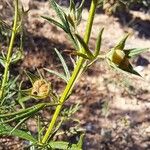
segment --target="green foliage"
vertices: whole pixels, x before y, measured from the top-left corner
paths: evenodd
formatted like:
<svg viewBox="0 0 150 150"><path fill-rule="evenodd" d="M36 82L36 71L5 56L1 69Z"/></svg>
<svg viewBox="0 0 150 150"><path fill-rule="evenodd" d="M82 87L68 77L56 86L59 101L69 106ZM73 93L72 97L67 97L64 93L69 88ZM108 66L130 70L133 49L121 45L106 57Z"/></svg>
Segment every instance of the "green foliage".
<svg viewBox="0 0 150 150"><path fill-rule="evenodd" d="M10 135L19 137L19 138L31 141L32 143L36 143L37 142L35 138L30 135L30 134L25 131L20 130L16 129L13 131L13 127L10 126L6 124L0 124L0 135L6 135L10 136Z"/></svg>
<svg viewBox="0 0 150 150"><path fill-rule="evenodd" d="M130 73L140 76L141 76L138 72L134 70L134 69L129 61L129 57L130 58L147 50L149 49L147 48L138 48L125 50L125 43L129 35L129 34L127 35L122 39L119 42L115 47L110 50L110 52L108 52L107 56L106 56L108 64L112 67L120 71L124 71Z"/></svg>
<svg viewBox="0 0 150 150"><path fill-rule="evenodd" d="M51 141L48 145L48 147L53 149L68 150L82 150L83 140L83 135L81 135L79 140L77 144L72 144L67 142L59 141L54 141L56 142Z"/></svg>
<svg viewBox="0 0 150 150"><path fill-rule="evenodd" d="M92 0L88 18L84 37L81 36L78 31L78 25L81 23L84 0L82 0L78 7L75 5L74 0L70 0L70 4L68 11L64 11L62 7L59 6L55 0L49 0L51 6L55 11L60 21L56 21L53 17L42 16L42 18L61 29L67 34L73 45L74 49L70 52L75 57L70 61L74 62L74 70L71 72L67 64L66 60L58 50L54 49L60 61L63 68L63 73L58 72L50 69L43 68L48 72L64 80L66 84L64 91L59 95L54 90L51 82L47 81L40 73L36 74L26 71L25 70L26 75L31 83L31 87L27 88L22 86L24 82L20 78L20 76L14 77L10 74L10 66L23 58L23 33L24 17L28 12L27 10L26 13L18 0L14 0L14 5L15 9L13 27L8 26L5 21L0 18L0 34L10 38L7 53L1 51L0 60L0 64L4 69L4 73L1 73L0 90L0 135L9 135L18 137L31 142L30 147L37 149L61 149L78 150L82 149L84 132L80 127L80 121L72 116L80 109L80 104L72 105L67 109L64 104L67 100L68 101L77 80L84 71L97 60L101 58L107 60L110 66L120 71L139 75L134 69L129 61L129 59L149 49L147 48L143 48L125 49L126 41L129 35L127 35L116 44L108 53L103 56L100 54L102 41L103 27L100 31L95 42L95 49L93 50L89 49L88 41L89 41L95 13L97 7L104 1L98 0ZM57 136L65 132L61 133L61 126L70 120L76 125L68 129L67 133L74 135L75 134L80 134L80 140L76 143L71 143L64 141L57 141ZM47 129L44 120L40 117L39 113L43 111L46 107L55 111ZM29 130L26 126L26 122L29 118L33 118L37 120L37 125L38 133L34 137L31 135ZM107 116L109 109L107 102L103 106L103 115ZM17 36L21 37L17 48L13 47ZM26 105L31 99L35 101L35 104ZM10 34L5 34L5 31L9 31ZM56 122L59 116L60 121ZM21 130L22 126L24 130Z"/></svg>
<svg viewBox="0 0 150 150"><path fill-rule="evenodd" d="M7 39L7 37L10 37L11 32L11 28L1 17L0 20L0 42L1 42Z"/></svg>
<svg viewBox="0 0 150 150"><path fill-rule="evenodd" d="M65 74L65 75L62 74L52 70L48 69L45 68L46 72L47 70L48 72L53 74L64 80L65 82L69 82L68 81L70 77L70 74L69 69L65 60L61 54L56 48L55 51L57 54L59 58L59 60L60 60L64 70Z"/></svg>

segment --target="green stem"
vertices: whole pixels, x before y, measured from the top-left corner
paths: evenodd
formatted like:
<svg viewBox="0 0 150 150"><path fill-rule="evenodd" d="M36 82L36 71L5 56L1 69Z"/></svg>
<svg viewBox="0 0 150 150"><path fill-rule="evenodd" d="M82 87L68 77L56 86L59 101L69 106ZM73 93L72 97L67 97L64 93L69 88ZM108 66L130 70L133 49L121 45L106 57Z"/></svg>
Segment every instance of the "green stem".
<svg viewBox="0 0 150 150"><path fill-rule="evenodd" d="M16 35L17 26L18 14L18 0L15 0L15 10L14 21L12 31L12 33L8 49L6 60L5 64L5 68L3 76L2 83L0 91L0 97L1 101L2 101L4 95L4 91L6 84L6 83L8 79L8 73L11 60L11 56L13 48L14 42ZM1 105L2 105L3 102L1 102Z"/></svg>
<svg viewBox="0 0 150 150"><path fill-rule="evenodd" d="M76 82L78 76L79 76L83 69L83 65L85 61L85 59L80 57L75 68L69 81L60 99L60 105L57 106L51 121L47 130L42 140L43 145L45 143L46 143L49 139L52 132L54 126L61 110L64 103L71 91L75 83L75 80ZM92 0L90 9L89 13L89 17L87 23L86 29L84 37L85 42L88 44L91 32L93 21L97 5L97 0Z"/></svg>

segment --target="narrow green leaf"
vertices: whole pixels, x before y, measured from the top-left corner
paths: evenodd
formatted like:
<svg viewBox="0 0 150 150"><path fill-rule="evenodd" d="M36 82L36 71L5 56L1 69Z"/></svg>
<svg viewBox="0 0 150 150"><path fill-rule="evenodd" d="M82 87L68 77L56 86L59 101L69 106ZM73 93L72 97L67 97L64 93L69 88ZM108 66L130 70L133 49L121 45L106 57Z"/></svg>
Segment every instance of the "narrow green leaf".
<svg viewBox="0 0 150 150"><path fill-rule="evenodd" d="M102 35L104 30L104 28L102 28L98 35L96 42L95 53L94 52L94 57L97 57L99 54L101 46Z"/></svg>
<svg viewBox="0 0 150 150"><path fill-rule="evenodd" d="M29 79L32 84L41 77L39 76L34 74L28 71L25 71L25 72Z"/></svg>
<svg viewBox="0 0 150 150"><path fill-rule="evenodd" d="M140 76L141 78L141 75L136 71L134 69L131 65L131 64L126 68L123 67L122 69L122 66L119 66L112 62L113 61L107 60L108 64L113 68L118 71L122 73L126 73L128 75L127 73L129 73Z"/></svg>
<svg viewBox="0 0 150 150"><path fill-rule="evenodd" d="M83 142L84 134L82 134L81 133L80 138L77 144L80 149L81 147L81 150L83 146Z"/></svg>
<svg viewBox="0 0 150 150"><path fill-rule="evenodd" d="M67 33L68 32L64 26L55 20L51 18L44 16L40 16L44 19L45 19L51 23L57 26L63 30Z"/></svg>
<svg viewBox="0 0 150 150"><path fill-rule="evenodd" d="M52 141L48 144L49 146L49 147L53 149L66 150L81 150L83 149L77 146L79 145L75 144L72 144L67 142L61 141Z"/></svg>
<svg viewBox="0 0 150 150"><path fill-rule="evenodd" d="M78 42L75 38L73 34L71 32L67 34L69 35L68 36L71 41L72 42L75 49L78 49L79 47Z"/></svg>
<svg viewBox="0 0 150 150"><path fill-rule="evenodd" d="M32 88L27 89L23 90L22 91L21 87L22 81L19 87L18 95L17 102L23 107L21 108L25 108L24 102L28 101L28 100L32 99L31 94Z"/></svg>
<svg viewBox="0 0 150 150"><path fill-rule="evenodd" d="M1 102L2 105L4 101L9 99L12 98L16 94L15 87L16 87L16 83L19 77L19 75L12 79L9 79L9 81L7 83L6 87L5 87L5 96ZM15 92L12 92L12 91L15 91ZM10 92L11 91L11 92Z"/></svg>
<svg viewBox="0 0 150 150"><path fill-rule="evenodd" d="M125 46L125 43L127 39L129 36L129 34L128 34L126 35L122 38L122 40L113 48L116 49L123 50Z"/></svg>
<svg viewBox="0 0 150 150"><path fill-rule="evenodd" d="M64 26L66 27L67 33L71 33L71 31L69 23L68 17L65 13L64 15L65 21Z"/></svg>
<svg viewBox="0 0 150 150"><path fill-rule="evenodd" d="M41 103L39 104L38 104L34 106L33 106L31 110L30 109L26 112L21 114L18 115L20 116L16 116L10 119L2 121L4 122L2 123L8 123L19 120L24 118L29 117L33 115L39 111L47 105L45 103Z"/></svg>
<svg viewBox="0 0 150 150"><path fill-rule="evenodd" d="M60 7L55 1L56 0L49 0L51 5L56 12L57 16L59 17L63 24L67 23L66 22L64 18L64 12Z"/></svg>
<svg viewBox="0 0 150 150"><path fill-rule="evenodd" d="M15 85L16 87L16 83L18 80L20 75L19 75L14 78L10 79L8 83L7 84L7 90L5 91L9 92L11 88L11 91L13 89L14 90Z"/></svg>
<svg viewBox="0 0 150 150"><path fill-rule="evenodd" d="M28 95L31 95L32 88L29 88L29 89L24 89L24 90L22 90L20 89L19 93L20 92L21 95L20 96L18 100L20 99L20 100L22 100L23 102L26 101L26 99L28 99L32 97ZM22 96L26 96L26 97L22 97ZM27 97L29 97L27 98Z"/></svg>
<svg viewBox="0 0 150 150"><path fill-rule="evenodd" d="M75 29L76 25L75 27L75 23L70 15L70 13L67 17L68 22L69 22L74 29Z"/></svg>
<svg viewBox="0 0 150 150"><path fill-rule="evenodd" d="M68 80L70 77L70 73L67 65L63 57L59 51L55 48L56 49L54 49L58 56L61 62L64 69L64 70L65 73Z"/></svg>
<svg viewBox="0 0 150 150"><path fill-rule="evenodd" d="M50 73L55 75L62 79L67 83L68 82L67 78L63 75L55 71L45 68L43 69Z"/></svg>
<svg viewBox="0 0 150 150"><path fill-rule="evenodd" d="M85 1L86 0L82 0L79 7L77 9L77 21L78 21L77 25L79 25L81 21L82 17L83 6Z"/></svg>
<svg viewBox="0 0 150 150"><path fill-rule="evenodd" d="M86 59L89 59L89 57L83 53L81 52L73 51L71 54L79 56Z"/></svg>
<svg viewBox="0 0 150 150"><path fill-rule="evenodd" d="M5 114L0 114L0 118L11 117L22 114L31 110L33 107L32 107L25 109L21 109L16 112L9 113Z"/></svg>
<svg viewBox="0 0 150 150"><path fill-rule="evenodd" d="M2 105L4 101L9 99L13 99L11 98L17 93L15 92L7 93L8 90L5 92L8 94L6 94L1 103Z"/></svg>
<svg viewBox="0 0 150 150"><path fill-rule="evenodd" d="M78 7L77 11L79 11L83 9L83 7L85 0L82 0L79 7Z"/></svg>
<svg viewBox="0 0 150 150"><path fill-rule="evenodd" d="M22 59L23 58L23 54L22 51L18 50L17 51L17 52L12 55L11 59L11 63L15 63Z"/></svg>
<svg viewBox="0 0 150 150"><path fill-rule="evenodd" d="M56 134L60 128L62 124L63 123L65 118L63 116L55 128L56 129L52 132L54 133L51 133L49 140L50 142Z"/></svg>
<svg viewBox="0 0 150 150"><path fill-rule="evenodd" d="M4 68L5 66L5 60L1 55L0 57L0 63Z"/></svg>
<svg viewBox="0 0 150 150"><path fill-rule="evenodd" d="M5 29L9 29L8 30L12 31L11 25L10 27L4 20L3 22L3 20L0 16L0 30L1 28L5 30Z"/></svg>
<svg viewBox="0 0 150 150"><path fill-rule="evenodd" d="M129 63L128 67L125 68L119 65L118 68L124 71L132 74L137 75L141 77L141 76L138 72L134 70L133 66Z"/></svg>
<svg viewBox="0 0 150 150"><path fill-rule="evenodd" d="M89 49L87 44L86 44L81 36L77 34L75 34L77 38L85 52L87 56L91 59L95 58L94 57L92 53Z"/></svg>
<svg viewBox="0 0 150 150"><path fill-rule="evenodd" d="M72 11L75 12L75 5L74 0L70 0L70 4L69 9L71 13Z"/></svg>
<svg viewBox="0 0 150 150"><path fill-rule="evenodd" d="M78 8L77 7L77 11L81 16L81 13L83 9L83 7L85 0L82 0Z"/></svg>
<svg viewBox="0 0 150 150"><path fill-rule="evenodd" d="M134 57L138 55L143 52L150 50L150 48L135 48L131 49L125 49L124 51L127 57L130 58Z"/></svg>
<svg viewBox="0 0 150 150"><path fill-rule="evenodd" d="M11 132L11 133L15 130L29 118L27 117L25 118L24 118L17 123Z"/></svg>
<svg viewBox="0 0 150 150"><path fill-rule="evenodd" d="M24 109L21 109L15 112L4 114L0 114L0 118L5 118L17 116L20 117L17 115L20 115L25 114L31 112L29 113L35 112L44 107L49 106L55 106L59 104L55 103L57 104L53 103L47 103L49 104L45 103L42 103L38 104L34 106Z"/></svg>
<svg viewBox="0 0 150 150"><path fill-rule="evenodd" d="M5 67L6 61L6 56L4 52L2 50L1 52L0 61L2 62L0 62L3 67Z"/></svg>
<svg viewBox="0 0 150 150"><path fill-rule="evenodd" d="M26 132L21 130L16 129L12 132L11 132L14 128L6 124L0 124L0 135L6 135L11 136L9 135L13 136L20 137L18 138L24 139L28 141L31 141L33 143L37 143L37 140L32 136Z"/></svg>

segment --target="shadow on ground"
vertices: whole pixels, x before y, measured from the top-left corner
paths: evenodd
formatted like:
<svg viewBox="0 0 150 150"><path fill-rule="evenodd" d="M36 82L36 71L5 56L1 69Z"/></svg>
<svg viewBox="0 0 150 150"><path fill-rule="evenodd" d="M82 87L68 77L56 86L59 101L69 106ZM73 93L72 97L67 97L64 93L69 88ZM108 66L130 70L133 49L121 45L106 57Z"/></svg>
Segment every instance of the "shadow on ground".
<svg viewBox="0 0 150 150"><path fill-rule="evenodd" d="M135 17L129 12L125 12L127 11L123 10L120 12L115 12L114 16L118 18L118 20L122 26L127 26L132 28L136 31L138 32L138 36L141 38L150 38L150 19L148 20L143 20L139 17ZM148 14L149 8L150 7L145 7L141 4L140 6L140 4L137 6L132 6L134 7L130 10L134 9L133 10L135 9L140 12L141 9L143 9L143 15L147 12ZM69 6L69 1L61 0L59 0L59 2L60 4L65 6ZM92 0L86 0L84 6L85 8L89 9L91 1ZM97 12L98 13L104 13L104 12L100 7ZM82 1L80 0L75 0L75 3L79 3Z"/></svg>

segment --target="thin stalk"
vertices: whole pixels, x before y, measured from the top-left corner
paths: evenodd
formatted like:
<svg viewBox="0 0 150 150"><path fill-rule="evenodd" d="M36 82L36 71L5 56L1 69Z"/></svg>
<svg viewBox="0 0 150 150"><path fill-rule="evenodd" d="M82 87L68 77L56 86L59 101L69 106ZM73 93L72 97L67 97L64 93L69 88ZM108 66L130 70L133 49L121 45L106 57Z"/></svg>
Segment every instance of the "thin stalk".
<svg viewBox="0 0 150 150"><path fill-rule="evenodd" d="M3 76L2 83L0 91L0 100L2 101L2 99L4 95L4 91L8 77L8 73L11 60L11 56L12 52L15 39L16 35L17 26L18 14L18 0L15 0L15 8L14 21L12 31L12 33L8 49L6 60L5 64L5 68ZM2 102L1 103L2 106Z"/></svg>
<svg viewBox="0 0 150 150"><path fill-rule="evenodd" d="M57 106L51 121L47 130L42 140L42 144L45 144L49 139L52 132L54 126L59 115L63 105L65 101L70 93L71 89L72 90L76 80L78 76L79 76L83 69L83 65L85 61L85 59L81 57L80 57L75 68L69 81L60 99L60 105ZM97 0L92 0L90 9L89 13L89 17L88 19L86 28L84 38L85 42L88 44L91 32L93 21L97 5Z"/></svg>

